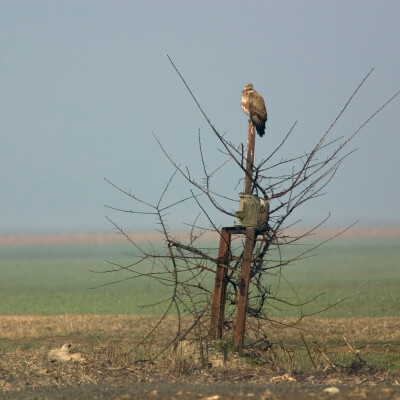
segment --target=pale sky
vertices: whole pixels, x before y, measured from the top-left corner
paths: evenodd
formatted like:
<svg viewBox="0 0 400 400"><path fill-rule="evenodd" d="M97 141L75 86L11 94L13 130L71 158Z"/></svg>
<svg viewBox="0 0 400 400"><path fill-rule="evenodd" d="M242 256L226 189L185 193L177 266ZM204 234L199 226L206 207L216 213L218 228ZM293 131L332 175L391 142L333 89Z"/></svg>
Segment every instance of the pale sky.
<svg viewBox="0 0 400 400"><path fill-rule="evenodd" d="M18 1L0 1L0 233L112 231L107 215L131 230L154 230L154 220L110 211L104 205L133 209L137 206L104 181L104 177L151 203L156 203L166 182L174 170L160 150L151 133L156 135L179 164L190 167L201 177L196 132L201 131L204 147L209 146L207 165L218 165L222 155L213 149L216 144L206 123L167 59L170 55L216 127L235 143L246 142L247 118L240 109L240 96L244 83L251 82L264 97L269 115L265 136L256 142L256 160L280 142L294 122L298 121L295 132L282 151L282 156L307 151L328 128L355 88L373 66L375 70L336 128L335 136L349 135L367 118L400 88L400 5L399 1L128 1ZM400 160L400 101L399 97L377 116L356 138L349 148L359 149L345 161L327 189L327 194L299 210L295 217L307 225L331 213L330 226L343 226L360 219L359 227L400 225ZM186 202L168 218L172 228L180 230L183 223L194 219L199 210L194 202ZM222 171L221 190L233 196L242 189L234 187L241 174L232 164ZM177 179L168 198L172 201L190 195L189 188L181 179ZM227 216L216 217L218 223L229 227L233 221Z"/></svg>

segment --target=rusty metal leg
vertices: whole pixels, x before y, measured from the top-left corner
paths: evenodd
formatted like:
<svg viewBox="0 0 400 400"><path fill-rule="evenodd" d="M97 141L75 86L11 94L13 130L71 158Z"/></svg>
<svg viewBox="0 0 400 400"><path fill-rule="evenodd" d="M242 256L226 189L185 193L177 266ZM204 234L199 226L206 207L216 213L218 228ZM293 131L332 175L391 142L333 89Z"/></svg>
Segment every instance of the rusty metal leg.
<svg viewBox="0 0 400 400"><path fill-rule="evenodd" d="M213 339L221 339L223 330L225 306L226 297L227 275L227 270L226 266L229 262L230 255L231 233L224 228L221 231L221 233L218 258L219 262L217 266L212 302L211 318L210 325L210 337Z"/></svg>
<svg viewBox="0 0 400 400"><path fill-rule="evenodd" d="M245 329L246 315L248 299L249 286L253 251L255 245L256 231L254 227L247 227L246 232L246 237L243 255L241 271L241 279L239 289L239 293L238 302L236 308L235 333L235 347L240 350L243 346Z"/></svg>

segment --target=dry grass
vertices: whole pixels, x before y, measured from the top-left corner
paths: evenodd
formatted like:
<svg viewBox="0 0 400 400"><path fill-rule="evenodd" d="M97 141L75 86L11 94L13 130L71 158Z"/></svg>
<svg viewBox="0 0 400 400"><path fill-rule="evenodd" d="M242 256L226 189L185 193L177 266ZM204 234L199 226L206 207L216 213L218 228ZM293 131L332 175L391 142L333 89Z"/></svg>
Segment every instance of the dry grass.
<svg viewBox="0 0 400 400"><path fill-rule="evenodd" d="M50 337L65 337L78 335L84 337L122 337L127 338L136 336L139 332L143 336L143 330L157 320L158 316L116 315L77 315L38 316L31 315L11 316L0 316L0 337L12 340L29 339L36 339ZM295 325L295 319L276 319L276 322L266 322L265 330L273 335L278 335L283 338L289 339L297 337L299 331L303 330L305 336L310 339L320 339L325 336L330 342L341 341L344 333L348 339L361 342L400 342L400 317L379 317L377 318L341 318L333 319L311 318L305 319ZM166 322L174 324L174 317L169 317ZM292 325L294 328L284 328Z"/></svg>
<svg viewBox="0 0 400 400"><path fill-rule="evenodd" d="M245 358L241 358L230 348L222 341L207 348L206 355L199 355L198 346L186 343L180 346L176 352L168 351L154 362L149 359L171 339L175 319L171 317L166 320L156 341L132 351L134 347L158 319L152 316L140 316L61 315L57 316L0 316L0 370L4 376L0 379L0 390L23 390L27 382L33 387L51 385L72 386L84 383L125 382L137 382L161 380L196 382L224 381L235 382L267 382L301 380L308 382L326 382L334 380L341 382L400 382L399 368L389 373L383 370L365 368L366 364L359 361L354 351L362 350L359 355L381 354L385 357L398 356L400 339L400 317L387 318L347 319L306 319L292 328L282 329L296 321L287 319L266 324L263 328L272 347L245 352ZM57 363L48 359L49 350L59 347L68 342L72 342L73 352L80 352L87 362L83 363ZM335 368L333 361L335 353L347 357L351 367L346 370ZM308 344L307 352L303 341Z"/></svg>
<svg viewBox="0 0 400 400"><path fill-rule="evenodd" d="M69 342L90 346L102 344L107 345L111 343L123 343L127 346L134 346L147 334L158 320L156 316L121 315L117 316L103 315L58 315L56 316L0 316L0 342L7 343L14 348L21 344L56 346ZM328 347L331 352L338 351L349 351L347 341L351 343L358 349L396 351L400 350L400 317L382 317L378 318L351 318L329 319L311 318L305 319L298 323L293 319L284 319L263 323L262 329L269 343L292 345L298 347L302 347L304 340L311 344L316 343L320 346ZM159 334L151 344L153 351L171 341L171 334L174 330L175 317L168 317L160 327Z"/></svg>
<svg viewBox="0 0 400 400"><path fill-rule="evenodd" d="M343 335L346 335L348 340L360 343L379 343L400 342L400 317L378 317L376 318L337 318L333 319L313 318L308 318L303 320L293 329L281 330L279 323L274 325L275 331L279 331L282 336L288 339L298 337L297 328L303 330L305 338L311 340L325 341L330 343L343 342ZM289 319L279 321L289 325L293 324L294 320Z"/></svg>
<svg viewBox="0 0 400 400"><path fill-rule="evenodd" d="M154 321L154 317L150 316L121 315L115 316L105 315L77 315L38 316L31 315L23 316L0 316L0 337L15 340L27 339L65 337L74 336L101 337L105 335L111 337L113 336L124 337L135 335L143 330L143 329L149 322Z"/></svg>

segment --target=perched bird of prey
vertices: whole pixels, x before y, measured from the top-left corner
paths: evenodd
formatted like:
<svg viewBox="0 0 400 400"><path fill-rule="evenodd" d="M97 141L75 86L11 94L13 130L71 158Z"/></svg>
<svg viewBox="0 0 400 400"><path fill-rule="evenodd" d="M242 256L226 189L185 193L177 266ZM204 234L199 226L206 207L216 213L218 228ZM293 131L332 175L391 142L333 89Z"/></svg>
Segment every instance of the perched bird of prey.
<svg viewBox="0 0 400 400"><path fill-rule="evenodd" d="M242 92L241 103L241 107L245 114L249 115L251 120L257 131L257 132L261 138L265 133L265 124L267 120L267 113L263 97L253 89L253 85L249 83L244 86L244 90Z"/></svg>

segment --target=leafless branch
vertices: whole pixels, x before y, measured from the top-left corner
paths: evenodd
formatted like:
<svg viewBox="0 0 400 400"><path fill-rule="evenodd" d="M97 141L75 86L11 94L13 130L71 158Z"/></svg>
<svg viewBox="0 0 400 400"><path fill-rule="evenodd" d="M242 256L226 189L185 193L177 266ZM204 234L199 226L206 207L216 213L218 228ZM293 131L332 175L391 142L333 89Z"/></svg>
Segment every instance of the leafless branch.
<svg viewBox="0 0 400 400"><path fill-rule="evenodd" d="M283 147L288 146L297 123L294 123L278 145L268 154L262 154L258 165L252 165L249 172L246 168L246 155L243 143L236 145L230 142L227 134L221 134L212 123L172 59L167 56L222 148L218 151L225 157L213 166L209 166L207 143L198 132L197 145L202 166L199 179L190 167L184 167L170 155L157 136L153 135L162 152L173 167L173 173L162 189L159 198L153 204L107 180L110 185L132 201L134 205L131 210L107 205L110 210L156 218L157 231L161 233L162 241L145 246L140 244L112 220L108 219L113 226L134 248L133 261L126 266L109 261L107 270L95 272L124 274L108 284L112 284L131 279L150 279L156 284L169 289L169 295L154 300L153 305L165 304L165 311L138 346L153 338L172 313L176 319L175 331L162 351L191 335L200 341L204 340L204 321L208 321L211 310L211 295L217 267L225 271L226 299L224 327L228 328L232 326L235 315L235 307L241 283L240 269L243 261L245 235L237 235L229 245L229 256L222 262L216 246L209 243L222 238L221 226L213 219L213 211L236 218L236 213L228 204L239 204L231 193L224 193L215 183L216 176L224 173L226 164L231 163L237 170L239 183L245 174L250 175L253 191L268 201L270 208L267 228L257 232L257 238L251 258L250 290L247 314L253 321L270 319L269 310L273 307L297 307L302 311L299 321L308 314L304 313L302 307L313 302L319 295L304 302L292 286L295 301L291 301L279 295L281 283L291 285L282 273L288 266L313 256L320 247L349 230L354 224L315 244L307 242L328 220L329 215L319 223L299 234L292 234L288 231L300 221L291 222L298 208L323 194L345 159L353 153L354 149L348 149L349 143L374 117L399 95L400 91L396 93L366 119L349 136L329 137L333 130L371 74L373 68L359 83L326 131L321 135L312 148L290 157L282 155ZM192 199L197 208L192 223L185 223L189 231L185 237L170 232L167 213L178 211ZM186 194L178 194L173 201L167 201L168 193L175 193L174 185L176 176L182 176L188 187ZM296 246L297 253L285 258L284 246ZM211 232L215 235L207 244L205 237ZM277 284L272 288L270 277L276 277ZM309 357L313 363L310 350L305 343Z"/></svg>

